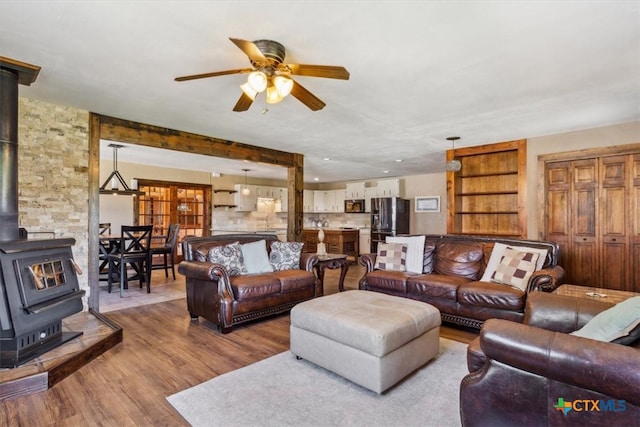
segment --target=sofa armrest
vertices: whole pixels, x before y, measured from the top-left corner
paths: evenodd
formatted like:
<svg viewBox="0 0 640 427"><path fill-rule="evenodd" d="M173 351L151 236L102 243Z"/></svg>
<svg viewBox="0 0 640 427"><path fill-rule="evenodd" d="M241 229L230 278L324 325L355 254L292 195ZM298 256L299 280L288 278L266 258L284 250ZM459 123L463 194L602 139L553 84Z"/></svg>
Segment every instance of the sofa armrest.
<svg viewBox="0 0 640 427"><path fill-rule="evenodd" d="M191 278L202 281L213 281L218 287L218 293L221 295L225 294L225 290L232 300L234 296L230 283L230 279L226 268L222 265L217 263L193 261L182 261L178 266L178 272L183 275L188 279Z"/></svg>
<svg viewBox="0 0 640 427"><path fill-rule="evenodd" d="M359 258L359 264L365 267L367 273L373 271L375 265L376 259L377 254L373 253L369 253L371 254L361 254Z"/></svg>
<svg viewBox="0 0 640 427"><path fill-rule="evenodd" d="M640 369L640 351L632 347L592 340L563 333L551 331L500 319L489 319L485 323L480 335L480 347L487 357L498 362L556 381L574 386L591 390L619 399L623 399L635 405L640 405Z"/></svg>
<svg viewBox="0 0 640 427"><path fill-rule="evenodd" d="M527 292L534 291L538 291L551 292L561 285L563 281L565 270L560 266L555 266L553 267L545 268L534 272L529 281Z"/></svg>
<svg viewBox="0 0 640 427"><path fill-rule="evenodd" d="M587 298L581 298L535 291L529 294L527 298L524 318L523 323L529 325L553 331L569 333L581 328L592 318L597 314L613 306L613 304Z"/></svg>
<svg viewBox="0 0 640 427"><path fill-rule="evenodd" d="M301 253L300 262L300 269L312 272L314 267L318 262L318 257L316 253Z"/></svg>

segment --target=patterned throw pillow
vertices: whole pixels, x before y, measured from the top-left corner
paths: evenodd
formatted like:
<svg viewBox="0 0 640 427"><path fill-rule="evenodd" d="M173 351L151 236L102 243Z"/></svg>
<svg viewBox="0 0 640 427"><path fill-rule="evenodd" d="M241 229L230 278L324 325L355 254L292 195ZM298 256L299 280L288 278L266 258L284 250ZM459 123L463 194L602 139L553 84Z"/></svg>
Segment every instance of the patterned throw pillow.
<svg viewBox="0 0 640 427"><path fill-rule="evenodd" d="M300 261L303 243L297 242L284 242L276 241L271 244L270 262L276 272L277 271L299 269L300 267Z"/></svg>
<svg viewBox="0 0 640 427"><path fill-rule="evenodd" d="M536 269L536 263L540 254L532 252L521 252L510 248L506 248L500 263L491 277L491 281L498 283L510 285L515 287L525 292L530 277Z"/></svg>
<svg viewBox="0 0 640 427"><path fill-rule="evenodd" d="M374 267L376 269L392 271L406 271L407 244L398 243L379 243L377 252L376 263Z"/></svg>
<svg viewBox="0 0 640 427"><path fill-rule="evenodd" d="M240 242L235 242L224 246L214 246L209 249L208 258L209 262L212 262L222 264L226 269L230 277L231 276L238 276L247 272L244 266L244 263Z"/></svg>

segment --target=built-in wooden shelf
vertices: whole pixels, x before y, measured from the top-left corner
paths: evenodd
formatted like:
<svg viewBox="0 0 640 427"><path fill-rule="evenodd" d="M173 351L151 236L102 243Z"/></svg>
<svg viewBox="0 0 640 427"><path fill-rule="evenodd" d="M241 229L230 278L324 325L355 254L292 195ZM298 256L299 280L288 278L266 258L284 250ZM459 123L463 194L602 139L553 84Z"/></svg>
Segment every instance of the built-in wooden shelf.
<svg viewBox="0 0 640 427"><path fill-rule="evenodd" d="M526 140L517 140L488 145L448 150L447 160L458 159L462 165L459 172L447 172L448 210L447 232L452 234L506 236L527 238L526 212L523 208L526 204Z"/></svg>
<svg viewBox="0 0 640 427"><path fill-rule="evenodd" d="M226 193L233 194L238 192L236 190L228 189L217 189L213 191L215 192L213 193Z"/></svg>
<svg viewBox="0 0 640 427"><path fill-rule="evenodd" d="M214 204L213 207L215 208L219 208L223 207L228 208L234 208L238 206L234 204Z"/></svg>

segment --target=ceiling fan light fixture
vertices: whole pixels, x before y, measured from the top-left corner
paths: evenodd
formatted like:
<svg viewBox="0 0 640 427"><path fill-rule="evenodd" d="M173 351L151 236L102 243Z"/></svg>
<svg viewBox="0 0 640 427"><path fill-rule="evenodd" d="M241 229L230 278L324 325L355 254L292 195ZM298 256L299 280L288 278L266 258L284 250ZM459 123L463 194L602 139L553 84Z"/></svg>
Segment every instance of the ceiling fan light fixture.
<svg viewBox="0 0 640 427"><path fill-rule="evenodd" d="M254 90L255 92L260 93L264 91L267 87L267 83L268 83L266 74L261 71L253 71L248 75L247 82L250 88Z"/></svg>
<svg viewBox="0 0 640 427"><path fill-rule="evenodd" d="M271 104L275 104L281 101L282 101L283 98L274 85L270 85L267 89L266 103Z"/></svg>
<svg viewBox="0 0 640 427"><path fill-rule="evenodd" d="M241 85L240 86L241 89L253 102L258 92L252 89L248 82Z"/></svg>
<svg viewBox="0 0 640 427"><path fill-rule="evenodd" d="M273 83L277 90L280 96L283 98L290 94L292 90L293 86L293 80L288 77L279 75L273 78Z"/></svg>

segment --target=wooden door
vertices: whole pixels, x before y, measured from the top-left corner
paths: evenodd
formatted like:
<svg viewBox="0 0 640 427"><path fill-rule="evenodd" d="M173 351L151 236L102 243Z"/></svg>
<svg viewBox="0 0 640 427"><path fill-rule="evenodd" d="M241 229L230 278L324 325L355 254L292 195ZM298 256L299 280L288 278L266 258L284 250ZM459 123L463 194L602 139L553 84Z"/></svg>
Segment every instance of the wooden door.
<svg viewBox="0 0 640 427"><path fill-rule="evenodd" d="M630 283L627 290L631 291L640 292L640 154L635 154L631 156L631 168L630 207L630 219L629 223L630 235L630 248L629 252L630 260L630 271L629 275L630 279Z"/></svg>
<svg viewBox="0 0 640 427"><path fill-rule="evenodd" d="M546 197L547 202L546 215L546 227L545 234L547 239L558 243L559 247L559 259L558 263L563 267L568 274L573 271L573 260L571 246L571 162L567 161L548 163L546 167L546 186L547 190Z"/></svg>
<svg viewBox="0 0 640 427"><path fill-rule="evenodd" d="M599 282L598 271L598 257L596 228L597 220L598 186L597 159L585 159L571 162L572 184L572 207L571 218L573 226L571 231L572 249L573 256L572 263L572 279L577 283L587 285L594 285Z"/></svg>
<svg viewBox="0 0 640 427"><path fill-rule="evenodd" d="M628 219L629 208L628 185L627 185L630 156L613 156L600 158L600 180L601 190L600 194L601 228L600 238L601 242L600 270L601 276L599 282L605 284L607 288L622 290L628 289L631 279L630 275L628 250L629 246Z"/></svg>

